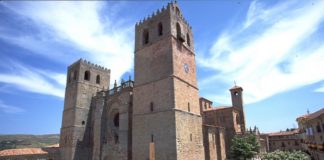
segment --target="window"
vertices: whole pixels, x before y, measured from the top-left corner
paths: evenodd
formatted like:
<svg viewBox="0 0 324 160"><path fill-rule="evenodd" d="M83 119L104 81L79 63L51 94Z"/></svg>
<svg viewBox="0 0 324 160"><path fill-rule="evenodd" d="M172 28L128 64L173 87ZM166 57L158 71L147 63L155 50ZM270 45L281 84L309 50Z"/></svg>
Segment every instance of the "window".
<svg viewBox="0 0 324 160"><path fill-rule="evenodd" d="M82 121L82 125L85 125L85 121Z"/></svg>
<svg viewBox="0 0 324 160"><path fill-rule="evenodd" d="M188 112L190 112L190 103L188 101Z"/></svg>
<svg viewBox="0 0 324 160"><path fill-rule="evenodd" d="M151 138L151 142L154 142L154 135L152 133Z"/></svg>
<svg viewBox="0 0 324 160"><path fill-rule="evenodd" d="M100 84L100 75L97 75L96 80L96 84Z"/></svg>
<svg viewBox="0 0 324 160"><path fill-rule="evenodd" d="M120 143L119 142L119 137L117 133L115 133L114 138L115 145L116 144Z"/></svg>
<svg viewBox="0 0 324 160"><path fill-rule="evenodd" d="M179 23L177 23L176 26L177 35L177 39L178 39L182 42L184 42L184 37L182 37L181 27Z"/></svg>
<svg viewBox="0 0 324 160"><path fill-rule="evenodd" d="M73 77L72 75L73 78L71 79L76 80L77 80L77 72L76 69L73 73Z"/></svg>
<svg viewBox="0 0 324 160"><path fill-rule="evenodd" d="M153 112L154 108L154 103L152 101L150 104L150 111Z"/></svg>
<svg viewBox="0 0 324 160"><path fill-rule="evenodd" d="M188 33L187 34L187 45L190 46L190 37Z"/></svg>
<svg viewBox="0 0 324 160"><path fill-rule="evenodd" d="M84 80L86 80L90 81L90 71L85 71L84 78Z"/></svg>
<svg viewBox="0 0 324 160"><path fill-rule="evenodd" d="M163 26L161 22L158 24L158 35L161 36L163 35Z"/></svg>
<svg viewBox="0 0 324 160"><path fill-rule="evenodd" d="M192 141L192 134L190 134L190 141Z"/></svg>
<svg viewBox="0 0 324 160"><path fill-rule="evenodd" d="M115 116L113 122L114 120L114 125L115 127L119 127L119 114L118 112Z"/></svg>
<svg viewBox="0 0 324 160"><path fill-rule="evenodd" d="M143 32L143 42L144 44L148 44L149 42L149 33L148 29L145 29Z"/></svg>
<svg viewBox="0 0 324 160"><path fill-rule="evenodd" d="M207 109L207 103L205 103L204 106L205 109Z"/></svg>
<svg viewBox="0 0 324 160"><path fill-rule="evenodd" d="M234 95L237 96L240 94L238 92L234 92Z"/></svg>

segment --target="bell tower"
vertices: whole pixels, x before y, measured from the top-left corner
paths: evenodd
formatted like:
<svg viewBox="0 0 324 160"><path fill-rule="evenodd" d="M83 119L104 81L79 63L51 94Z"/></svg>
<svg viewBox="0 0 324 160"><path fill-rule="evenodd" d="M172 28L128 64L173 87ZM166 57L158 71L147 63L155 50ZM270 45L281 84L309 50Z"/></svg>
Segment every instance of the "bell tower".
<svg viewBox="0 0 324 160"><path fill-rule="evenodd" d="M133 139L133 150L132 159L149 159L150 144L154 144L155 159L163 160L190 159L204 159L204 155L202 129L202 119L200 114L198 89L196 75L196 69L194 47L192 29L184 18L177 3L168 3L167 7L156 11L151 16L136 24L135 29L135 77L133 109Z"/></svg>
<svg viewBox="0 0 324 160"><path fill-rule="evenodd" d="M241 125L241 130L244 134L245 130L245 117L243 103L243 88L239 86L236 86L236 83L235 86L230 89L231 94L232 104L233 107L237 107L239 110L240 118L239 122L241 122L240 127Z"/></svg>
<svg viewBox="0 0 324 160"><path fill-rule="evenodd" d="M91 147L90 138L90 134L91 126L89 118L89 112L91 108L91 103L93 95L99 90L107 89L110 81L110 70L100 66L95 65L85 60L80 59L68 67L66 88L65 92L64 107L61 130L60 135L60 147L61 159L70 160L78 159L79 160L86 159L90 159Z"/></svg>

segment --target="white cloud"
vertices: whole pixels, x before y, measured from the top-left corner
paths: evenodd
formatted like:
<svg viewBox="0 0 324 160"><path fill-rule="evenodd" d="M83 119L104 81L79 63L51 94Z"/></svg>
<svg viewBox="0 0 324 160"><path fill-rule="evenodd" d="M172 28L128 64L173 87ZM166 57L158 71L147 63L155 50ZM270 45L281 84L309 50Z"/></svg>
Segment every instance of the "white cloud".
<svg viewBox="0 0 324 160"><path fill-rule="evenodd" d="M12 63L11 68L12 71L15 71L12 73L0 73L0 83L4 83L12 87L16 88L20 90L36 93L50 95L62 98L64 97L65 79L65 74L61 74L55 73L49 71L41 70L25 66L18 63Z"/></svg>
<svg viewBox="0 0 324 160"><path fill-rule="evenodd" d="M309 45L309 41L317 41L312 39L313 34L319 29L320 25L324 18L324 1L317 1L315 6L308 2L303 4L291 1L287 2L281 2L271 7L266 8L259 1L252 2L248 12L246 21L237 28L230 29L223 33L215 42L210 50L209 54L204 57L198 57L197 60L201 66L215 70L220 74L205 78L200 84L200 86L207 86L216 81L221 81L228 84L226 89L220 94L207 93L206 95L212 95L213 100L222 103L219 99L229 99L227 91L235 79L245 90L245 103L251 103L265 99L278 93L315 83L324 79L324 70L320 69L324 67L324 48L319 45Z"/></svg>
<svg viewBox="0 0 324 160"><path fill-rule="evenodd" d="M47 34L46 36L42 35L42 38L49 39L52 41L57 41L66 43L73 47L86 52L85 58L111 69L112 71L112 79L119 79L123 73L130 71L133 66L133 26L128 26L124 27L118 26L118 21L112 21L111 17L111 13L114 13L113 8L107 5L107 3L98 1L89 2L74 2L71 1L67 2L18 2L20 3L8 2L2 4L19 15L33 21L40 28ZM19 45L30 49L35 52L41 48L41 50L48 50L41 47L37 46L37 39L34 37L4 37L8 39L11 38L13 43L23 42L27 39L31 39L30 44L19 43ZM83 55L74 55L76 61L78 59ZM69 53L60 53L63 56ZM55 53L46 53L50 55ZM45 47L51 47L50 45ZM52 49L56 51L58 49ZM69 51L61 51L65 52Z"/></svg>
<svg viewBox="0 0 324 160"><path fill-rule="evenodd" d="M4 112L5 113L17 113L24 112L24 109L17 107L5 104L4 102L0 100L0 110Z"/></svg>
<svg viewBox="0 0 324 160"><path fill-rule="evenodd" d="M321 87L314 90L316 92L323 92L324 94L324 85L322 86Z"/></svg>

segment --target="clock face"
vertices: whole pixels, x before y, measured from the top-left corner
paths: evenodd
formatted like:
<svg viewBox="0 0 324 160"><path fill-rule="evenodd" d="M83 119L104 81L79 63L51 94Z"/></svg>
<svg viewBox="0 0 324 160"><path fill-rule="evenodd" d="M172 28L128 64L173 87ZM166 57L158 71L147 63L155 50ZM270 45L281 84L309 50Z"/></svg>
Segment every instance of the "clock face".
<svg viewBox="0 0 324 160"><path fill-rule="evenodd" d="M184 66L184 70L187 74L189 71L189 65L185 63Z"/></svg>

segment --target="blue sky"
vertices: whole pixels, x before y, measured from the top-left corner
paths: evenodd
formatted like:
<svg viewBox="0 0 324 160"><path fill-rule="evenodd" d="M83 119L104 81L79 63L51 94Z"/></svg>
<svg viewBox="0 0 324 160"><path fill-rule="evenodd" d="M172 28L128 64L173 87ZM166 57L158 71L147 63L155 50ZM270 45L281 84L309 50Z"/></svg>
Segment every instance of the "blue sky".
<svg viewBox="0 0 324 160"><path fill-rule="evenodd" d="M228 89L233 86L234 81L244 88L244 97L246 120L247 126L258 126L262 132L270 132L282 130L296 126L295 119L299 116L305 114L308 108L312 112L324 107L324 1L316 0L302 1L246 1L234 0L196 1L179 1L180 8L193 29L196 54L197 70L200 91L200 95L213 101L215 106L230 105L230 97ZM112 70L112 80L126 78L133 73L134 27L137 22L168 3L168 1L155 1L151 2L139 1L52 2L18 2L0 1L0 134L36 134L59 133L61 124L67 66L80 58L85 58L93 62L104 66Z"/></svg>

